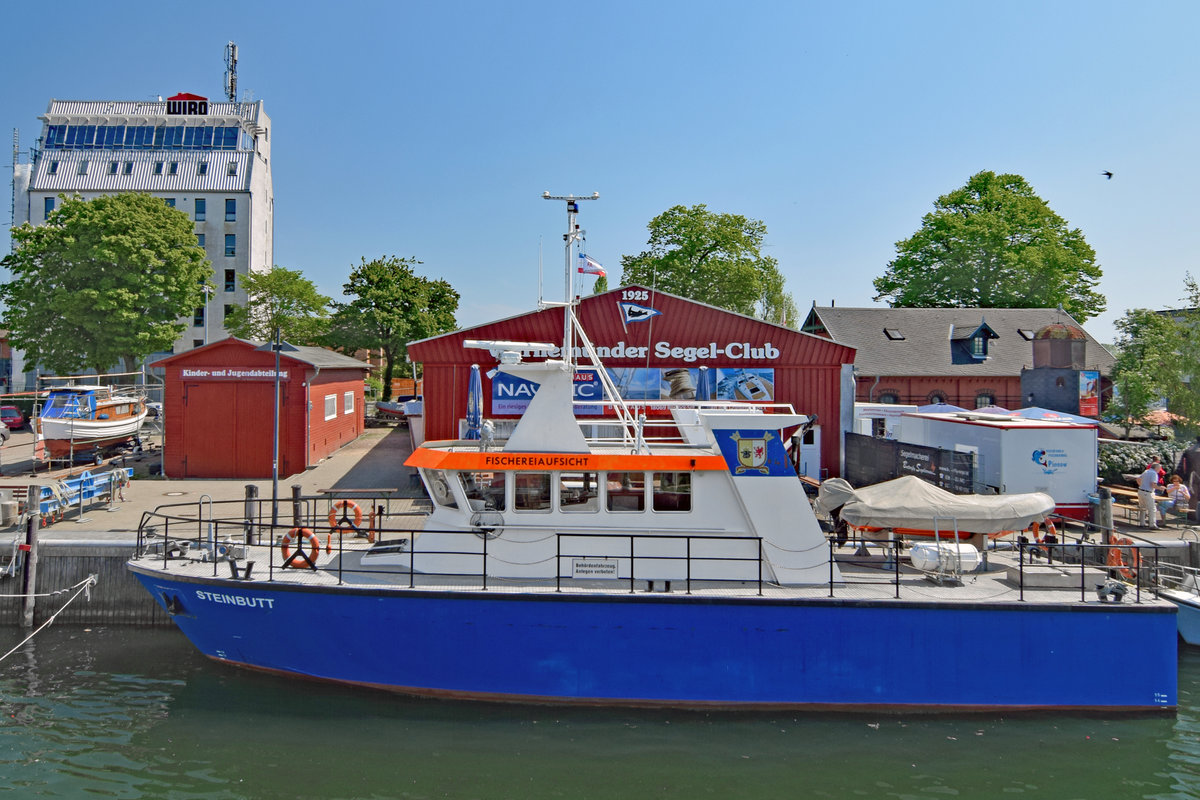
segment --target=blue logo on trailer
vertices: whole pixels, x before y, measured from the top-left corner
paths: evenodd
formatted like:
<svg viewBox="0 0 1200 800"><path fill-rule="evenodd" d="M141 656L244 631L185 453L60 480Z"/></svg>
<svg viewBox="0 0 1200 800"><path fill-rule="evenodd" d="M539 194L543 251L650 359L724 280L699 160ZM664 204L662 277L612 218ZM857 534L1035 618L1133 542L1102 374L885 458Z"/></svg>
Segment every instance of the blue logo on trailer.
<svg viewBox="0 0 1200 800"><path fill-rule="evenodd" d="M731 473L736 476L747 475L755 476L792 477L796 475L778 430L715 430L715 434L722 454Z"/></svg>

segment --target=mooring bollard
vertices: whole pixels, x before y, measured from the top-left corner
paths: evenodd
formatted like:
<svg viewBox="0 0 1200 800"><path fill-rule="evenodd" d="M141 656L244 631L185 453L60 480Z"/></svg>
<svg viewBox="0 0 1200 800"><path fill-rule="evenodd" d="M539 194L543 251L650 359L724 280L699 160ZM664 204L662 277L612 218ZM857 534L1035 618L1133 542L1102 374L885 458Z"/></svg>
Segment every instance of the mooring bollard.
<svg viewBox="0 0 1200 800"><path fill-rule="evenodd" d="M22 580L22 627L31 629L34 623L37 559L38 550L37 543L40 518L40 486L30 485L27 491L27 516L25 544L20 548L26 552Z"/></svg>
<svg viewBox="0 0 1200 800"><path fill-rule="evenodd" d="M258 544L257 537L253 535L254 527L254 523L257 515L258 497L258 487L253 484L245 484L245 491L244 516L244 524L245 540L248 545L254 544Z"/></svg>
<svg viewBox="0 0 1200 800"><path fill-rule="evenodd" d="M291 485L292 493L292 505L293 527L303 527L302 516L302 503L301 496L302 486L298 484Z"/></svg>

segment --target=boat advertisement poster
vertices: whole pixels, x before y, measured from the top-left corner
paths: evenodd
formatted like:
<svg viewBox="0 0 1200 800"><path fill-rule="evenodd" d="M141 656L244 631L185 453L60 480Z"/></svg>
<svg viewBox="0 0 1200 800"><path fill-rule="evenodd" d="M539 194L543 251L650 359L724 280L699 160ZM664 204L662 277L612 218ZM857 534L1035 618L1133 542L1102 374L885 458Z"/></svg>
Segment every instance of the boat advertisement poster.
<svg viewBox="0 0 1200 800"><path fill-rule="evenodd" d="M705 400L770 402L775 399L775 370L771 368L716 368L679 366L659 368L608 368L609 377L623 399L629 401L680 400ZM495 415L522 415L538 386L530 381L497 372L492 381L491 413ZM604 412L603 402L606 398L601 381L594 372L581 370L574 377L574 398L576 402L575 412L577 416L601 416Z"/></svg>

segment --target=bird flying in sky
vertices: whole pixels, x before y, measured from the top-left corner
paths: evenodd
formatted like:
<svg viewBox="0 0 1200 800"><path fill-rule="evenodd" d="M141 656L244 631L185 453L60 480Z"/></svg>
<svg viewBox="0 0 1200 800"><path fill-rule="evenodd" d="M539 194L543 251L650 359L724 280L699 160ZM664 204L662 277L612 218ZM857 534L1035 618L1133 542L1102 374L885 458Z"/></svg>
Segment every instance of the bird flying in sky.
<svg viewBox="0 0 1200 800"><path fill-rule="evenodd" d="M1106 179L1112 180L1113 174L1111 171L1102 171L1104 172L1099 173L1107 178Z"/></svg>

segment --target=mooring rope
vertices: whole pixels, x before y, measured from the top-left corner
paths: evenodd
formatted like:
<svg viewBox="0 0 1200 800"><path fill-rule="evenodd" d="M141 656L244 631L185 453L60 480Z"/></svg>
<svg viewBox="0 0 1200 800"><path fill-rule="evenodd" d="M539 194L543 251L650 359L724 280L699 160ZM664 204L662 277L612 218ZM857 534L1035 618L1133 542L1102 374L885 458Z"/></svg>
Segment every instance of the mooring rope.
<svg viewBox="0 0 1200 800"><path fill-rule="evenodd" d="M47 594L29 595L37 597L50 596L76 590L75 594L70 598L40 626L27 637L6 653L0 657L0 662L2 662L30 641L43 630L51 625L62 612L81 594L87 592L90 601L90 588L97 583L98 578L97 574L91 574L81 582L72 587ZM10 597L25 596L27 595L9 595Z"/></svg>

